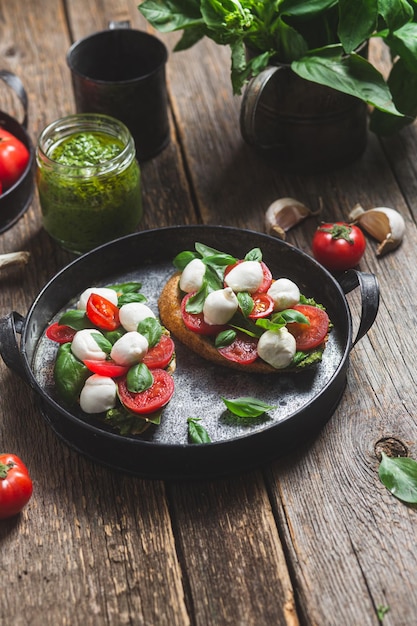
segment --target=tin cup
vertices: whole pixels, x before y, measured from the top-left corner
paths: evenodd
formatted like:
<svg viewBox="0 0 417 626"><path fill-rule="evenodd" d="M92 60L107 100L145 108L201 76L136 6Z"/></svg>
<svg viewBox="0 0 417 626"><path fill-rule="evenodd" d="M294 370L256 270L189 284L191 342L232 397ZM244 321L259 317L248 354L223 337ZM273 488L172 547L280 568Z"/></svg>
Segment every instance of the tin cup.
<svg viewBox="0 0 417 626"><path fill-rule="evenodd" d="M167 48L159 39L143 31L131 29L128 22L114 22L109 24L109 29L95 33L77 41L72 45L67 54L67 64L70 69L77 112L107 114L123 122L129 129L135 142L138 161L145 161L155 156L169 144L170 136L165 68L168 56Z"/></svg>

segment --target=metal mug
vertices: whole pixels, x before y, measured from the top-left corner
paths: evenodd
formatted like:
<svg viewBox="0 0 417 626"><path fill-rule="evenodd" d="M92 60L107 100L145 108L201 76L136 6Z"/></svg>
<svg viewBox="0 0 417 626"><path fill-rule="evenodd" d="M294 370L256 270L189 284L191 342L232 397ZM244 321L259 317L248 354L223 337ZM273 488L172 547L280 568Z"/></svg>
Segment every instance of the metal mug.
<svg viewBox="0 0 417 626"><path fill-rule="evenodd" d="M109 115L121 121L128 127L135 141L136 154L139 161L144 161L156 156L169 144L170 136L165 68L168 56L167 48L159 39L143 31L131 29L128 22L110 22L108 30L100 31L79 40L72 45L67 54L67 63L70 69L77 113L100 113Z"/></svg>

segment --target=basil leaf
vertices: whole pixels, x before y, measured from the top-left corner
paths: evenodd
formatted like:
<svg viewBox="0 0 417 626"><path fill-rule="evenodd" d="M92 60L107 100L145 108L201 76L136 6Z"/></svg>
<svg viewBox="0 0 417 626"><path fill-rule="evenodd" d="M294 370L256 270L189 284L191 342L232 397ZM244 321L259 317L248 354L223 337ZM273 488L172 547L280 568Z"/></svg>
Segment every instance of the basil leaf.
<svg viewBox="0 0 417 626"><path fill-rule="evenodd" d="M244 260L247 261L262 261L262 253L260 248L254 248L247 253Z"/></svg>
<svg viewBox="0 0 417 626"><path fill-rule="evenodd" d="M196 258L199 258L199 254L198 256L195 252L189 251L184 251L180 253L173 259L173 264L178 270L183 271L186 266L186 265Z"/></svg>
<svg viewBox="0 0 417 626"><path fill-rule="evenodd" d="M278 320L282 319L286 323L291 323L296 322L298 323L310 325L310 322L308 318L298 311L294 309L287 309L280 312L272 317L272 321L275 321L275 317Z"/></svg>
<svg viewBox="0 0 417 626"><path fill-rule="evenodd" d="M107 354L110 354L112 347L112 345L110 341L104 336L101 333L97 332L95 333L91 333L91 335L94 339L101 350Z"/></svg>
<svg viewBox="0 0 417 626"><path fill-rule="evenodd" d="M224 268L220 266L218 267L210 266L206 266L206 271L204 277L205 284L207 288L207 295L210 291L214 291L223 288L223 284Z"/></svg>
<svg viewBox="0 0 417 626"><path fill-rule="evenodd" d="M242 313L244 317L248 317L252 311L254 307L254 302L252 298L248 292L237 292L237 299Z"/></svg>
<svg viewBox="0 0 417 626"><path fill-rule="evenodd" d="M221 397L224 403L230 412L240 417L257 417L272 409L276 408L276 406L266 404L264 402L251 397L242 397L232 400Z"/></svg>
<svg viewBox="0 0 417 626"><path fill-rule="evenodd" d="M77 400L87 378L92 374L85 365L72 354L70 343L66 343L59 346L54 367L54 378L56 389L60 398L70 405L76 404Z"/></svg>
<svg viewBox="0 0 417 626"><path fill-rule="evenodd" d="M141 291L142 284L138 282L125 282L127 283L122 283L111 285L108 286L109 289L113 289L115 291L119 294L124 294Z"/></svg>
<svg viewBox="0 0 417 626"><path fill-rule="evenodd" d="M405 457L389 457L382 451L382 459L379 468L379 478L384 485L395 497L404 502L413 504L417 504L417 462L411 458Z"/></svg>
<svg viewBox="0 0 417 626"><path fill-rule="evenodd" d="M160 412L159 415L159 422L154 422L150 419L140 416L129 411L124 406L110 409L105 413L104 422L119 431L121 435L140 435L146 430L151 422L159 424L160 422Z"/></svg>
<svg viewBox="0 0 417 626"><path fill-rule="evenodd" d="M160 323L157 318L148 317L141 321L138 325L137 331L144 336L148 340L149 347L153 347L159 343L162 333L162 327Z"/></svg>
<svg viewBox="0 0 417 626"><path fill-rule="evenodd" d="M222 253L217 253L219 254L215 254L207 256L202 259L204 263L208 265L219 266L227 266L236 263L237 259L231 255Z"/></svg>
<svg viewBox="0 0 417 626"><path fill-rule="evenodd" d="M232 344L236 337L236 333L233 329L230 329L223 331L218 334L215 339L215 347L218 349Z"/></svg>
<svg viewBox="0 0 417 626"><path fill-rule="evenodd" d="M133 393L139 393L148 389L152 386L153 382L153 376L151 372L147 366L143 363L138 363L129 369L126 379L126 384L129 391Z"/></svg>
<svg viewBox="0 0 417 626"><path fill-rule="evenodd" d="M122 329L117 329L113 331L104 331L103 329L102 333L107 340L112 344L110 345L114 345L116 341L122 337L124 335L126 331Z"/></svg>
<svg viewBox="0 0 417 626"><path fill-rule="evenodd" d="M185 308L188 313L197 314L201 313L203 310L204 303L207 296L207 285L208 284L204 283L201 288L201 289L188 299Z"/></svg>
<svg viewBox="0 0 417 626"><path fill-rule="evenodd" d="M379 621L382 622L386 614L390 611L390 606L380 605L377 607L377 616Z"/></svg>
<svg viewBox="0 0 417 626"><path fill-rule="evenodd" d="M195 248L196 250L203 258L215 255L219 255L223 254L222 252L216 249L210 247L204 244L197 242L195 244Z"/></svg>
<svg viewBox="0 0 417 626"><path fill-rule="evenodd" d="M118 306L120 307L126 304L133 302L140 302L142 303L147 301L147 299L143 294L139 293L132 293L128 292L130 293L123 294L118 297Z"/></svg>
<svg viewBox="0 0 417 626"><path fill-rule="evenodd" d="M211 439L206 430L199 422L201 421L200 418L187 418L188 428L188 432L189 438L192 443L200 444L207 443L211 443Z"/></svg>
<svg viewBox="0 0 417 626"><path fill-rule="evenodd" d="M59 324L66 325L70 327L75 330L81 330L87 328L91 328L92 324L86 315L84 310L74 310L76 309L65 312L59 319Z"/></svg>
<svg viewBox="0 0 417 626"><path fill-rule="evenodd" d="M282 318L280 322L278 317L276 322L274 322L267 318L261 318L256 320L256 326L257 326L264 329L265 330L276 332L285 326L285 322Z"/></svg>

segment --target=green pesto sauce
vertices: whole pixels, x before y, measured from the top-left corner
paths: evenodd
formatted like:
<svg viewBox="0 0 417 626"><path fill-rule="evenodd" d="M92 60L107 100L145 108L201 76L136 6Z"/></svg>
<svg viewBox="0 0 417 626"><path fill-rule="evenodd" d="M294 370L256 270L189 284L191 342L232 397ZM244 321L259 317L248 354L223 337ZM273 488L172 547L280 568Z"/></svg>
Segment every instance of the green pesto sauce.
<svg viewBox="0 0 417 626"><path fill-rule="evenodd" d="M116 138L102 133L76 133L55 146L47 156L63 165L75 166L75 174L61 171L59 166L55 168L38 167L37 180L44 227L49 234L65 248L76 253L83 253L97 246L135 231L142 216L141 182L139 166L135 159L119 168L110 168L107 172L105 165L101 165L119 154L123 148L122 142ZM99 166L98 173L86 176L82 168Z"/></svg>
<svg viewBox="0 0 417 626"><path fill-rule="evenodd" d="M121 153L123 149L123 143L116 138L103 133L93 132L81 132L72 135L55 146L48 156L53 160L63 165L82 167L87 167L99 165L115 157Z"/></svg>

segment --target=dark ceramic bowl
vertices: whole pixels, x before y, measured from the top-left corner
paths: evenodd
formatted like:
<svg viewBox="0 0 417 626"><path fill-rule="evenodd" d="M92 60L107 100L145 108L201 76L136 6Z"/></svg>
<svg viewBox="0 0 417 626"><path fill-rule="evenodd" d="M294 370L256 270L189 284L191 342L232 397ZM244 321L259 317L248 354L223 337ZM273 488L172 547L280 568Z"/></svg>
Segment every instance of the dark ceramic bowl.
<svg viewBox="0 0 417 626"><path fill-rule="evenodd" d="M0 234L13 226L27 210L32 202L34 191L34 178L33 174L34 154L34 148L27 132L28 108L28 102L26 93L22 84L19 78L13 74L5 70L0 70L0 79L2 80L15 91L22 103L24 110L24 118L21 124L15 119L2 111L0 111L0 127L8 131L20 140L28 149L30 156L27 166L21 176L15 183L15 184L0 195Z"/></svg>

